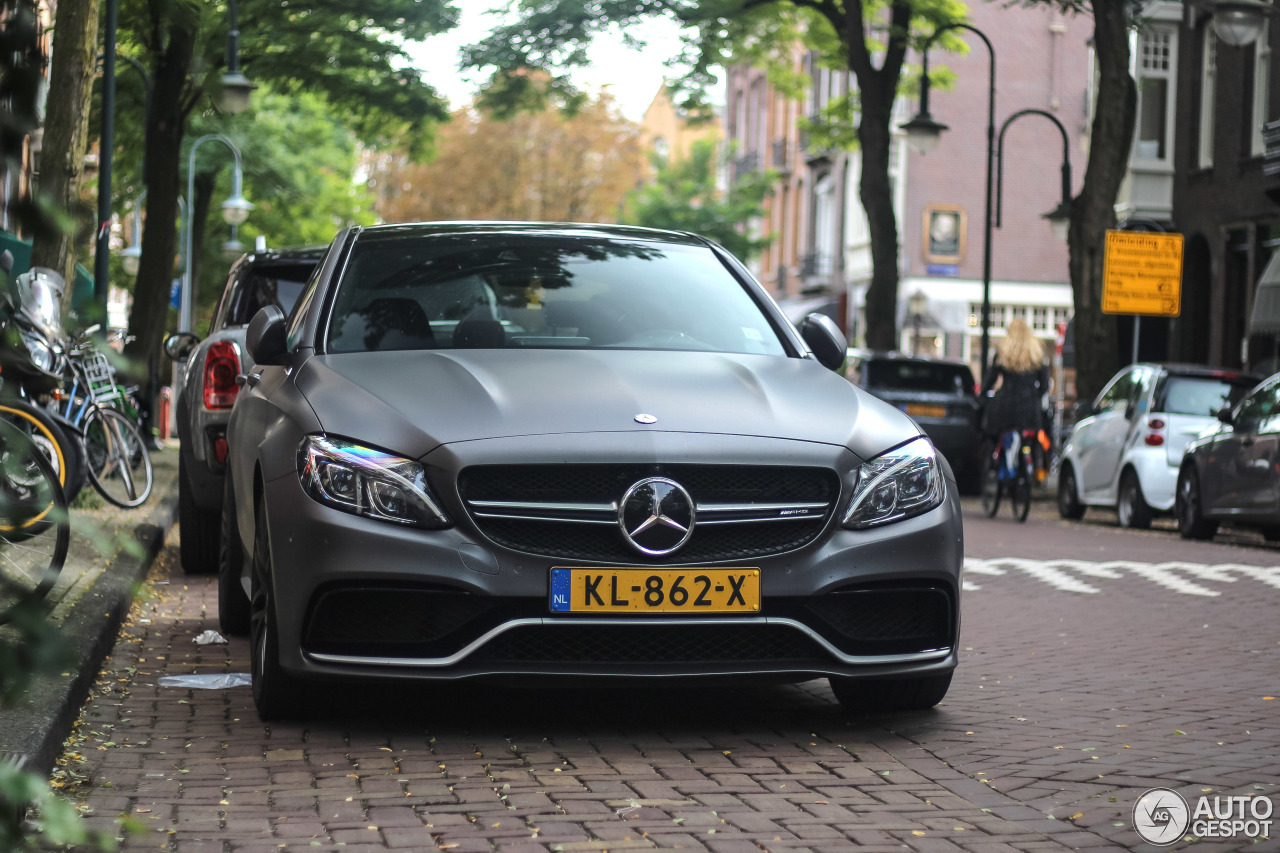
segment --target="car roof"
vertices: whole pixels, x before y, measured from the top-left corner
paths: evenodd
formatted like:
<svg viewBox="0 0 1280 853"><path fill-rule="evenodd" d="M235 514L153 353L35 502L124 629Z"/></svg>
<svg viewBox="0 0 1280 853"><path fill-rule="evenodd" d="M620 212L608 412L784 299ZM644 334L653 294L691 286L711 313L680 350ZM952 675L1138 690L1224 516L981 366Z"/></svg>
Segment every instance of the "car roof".
<svg viewBox="0 0 1280 853"><path fill-rule="evenodd" d="M359 236L399 236L420 237L443 235L522 235L580 237L600 237L655 241L688 245L707 246L709 241L694 234L643 227L595 223L574 223L511 221L439 221L435 222L401 223L370 226L358 229Z"/></svg>
<svg viewBox="0 0 1280 853"><path fill-rule="evenodd" d="M1191 377L1197 377L1238 380L1255 383L1266 377L1242 370L1212 367L1200 364L1173 362L1162 362L1160 363L1143 363L1144 365L1160 369L1171 375Z"/></svg>
<svg viewBox="0 0 1280 853"><path fill-rule="evenodd" d="M303 261L319 261L328 250L329 245L321 245L317 246L277 248L251 252L243 256L242 263L258 265L265 263Z"/></svg>

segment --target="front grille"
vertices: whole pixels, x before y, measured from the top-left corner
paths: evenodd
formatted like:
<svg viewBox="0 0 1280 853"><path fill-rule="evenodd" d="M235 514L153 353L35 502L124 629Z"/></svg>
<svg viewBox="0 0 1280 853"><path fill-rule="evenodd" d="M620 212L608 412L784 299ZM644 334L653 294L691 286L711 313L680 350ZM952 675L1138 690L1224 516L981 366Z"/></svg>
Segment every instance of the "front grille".
<svg viewBox="0 0 1280 853"><path fill-rule="evenodd" d="M506 619L539 614L538 602L530 602L522 612L514 612L508 600L482 597L455 590L393 587L365 588L338 587L325 590L317 595L304 629L303 646L307 652L358 656L439 657L451 655L483 633Z"/></svg>
<svg viewBox="0 0 1280 853"><path fill-rule="evenodd" d="M562 465L475 466L462 471L457 485L473 521L485 536L497 544L510 549L560 559L622 563L653 561L627 545L617 521L617 505L630 486L647 477L666 477L686 488L698 509L693 535L680 550L657 560L668 563L709 563L759 558L798 549L814 540L825 527L841 488L837 475L829 469L781 466L592 464Z"/></svg>
<svg viewBox="0 0 1280 853"><path fill-rule="evenodd" d="M528 665L584 664L636 665L653 664L708 664L713 665L758 664L818 665L831 662L830 654L817 643L794 628L763 624L755 625L726 624L722 625L546 625L517 628L502 634L469 658L470 662L489 664L517 663Z"/></svg>

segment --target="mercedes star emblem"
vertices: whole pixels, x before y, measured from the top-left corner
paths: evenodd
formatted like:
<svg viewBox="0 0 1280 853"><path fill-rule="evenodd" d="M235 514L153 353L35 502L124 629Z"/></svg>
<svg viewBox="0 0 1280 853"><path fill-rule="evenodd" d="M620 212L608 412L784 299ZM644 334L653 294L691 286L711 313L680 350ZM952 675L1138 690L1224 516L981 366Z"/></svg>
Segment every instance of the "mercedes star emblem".
<svg viewBox="0 0 1280 853"><path fill-rule="evenodd" d="M619 505L618 518L623 535L631 546L641 553L650 556L665 556L678 550L686 543L692 534L695 522L695 505L687 490L671 479L653 477L638 481L626 491Z"/></svg>

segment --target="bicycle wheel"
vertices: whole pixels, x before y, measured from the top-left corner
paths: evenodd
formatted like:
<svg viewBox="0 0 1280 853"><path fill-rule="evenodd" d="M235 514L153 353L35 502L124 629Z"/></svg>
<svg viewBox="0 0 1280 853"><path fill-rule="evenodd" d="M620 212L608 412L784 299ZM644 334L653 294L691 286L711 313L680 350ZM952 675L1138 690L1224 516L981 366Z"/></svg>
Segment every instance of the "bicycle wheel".
<svg viewBox="0 0 1280 853"><path fill-rule="evenodd" d="M981 495L984 514L989 518L993 518L997 514L1002 497L1003 485L998 476L997 448L989 444L983 454L983 461L981 475Z"/></svg>
<svg viewBox="0 0 1280 853"><path fill-rule="evenodd" d="M9 399L0 404L0 419L6 421L28 437L45 454L68 500L72 502L84 483L85 475L82 449L77 438L63 429L46 411L23 400Z"/></svg>
<svg viewBox="0 0 1280 853"><path fill-rule="evenodd" d="M126 417L116 410L96 406L86 418L84 438L89 478L95 488L106 500L120 507L129 508L138 506L145 502L151 493L154 481L154 474L150 456L140 432Z"/></svg>
<svg viewBox="0 0 1280 853"><path fill-rule="evenodd" d="M1009 491L1012 512L1017 521L1024 522L1028 516L1032 497L1032 485L1034 478L1030 458L1029 448L1024 445L1020 450L1018 464L1014 478L1010 483Z"/></svg>
<svg viewBox="0 0 1280 853"><path fill-rule="evenodd" d="M19 430L0 419L0 624L10 621L17 607L44 597L56 582L65 562L70 540L70 521L65 495L51 466L40 449Z"/></svg>

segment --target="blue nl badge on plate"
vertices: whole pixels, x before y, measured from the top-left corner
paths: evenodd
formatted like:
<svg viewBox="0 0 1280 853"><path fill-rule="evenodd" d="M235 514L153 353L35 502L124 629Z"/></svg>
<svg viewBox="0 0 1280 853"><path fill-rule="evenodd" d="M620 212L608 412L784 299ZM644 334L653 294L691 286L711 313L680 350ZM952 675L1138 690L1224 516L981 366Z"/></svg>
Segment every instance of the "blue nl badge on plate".
<svg viewBox="0 0 1280 853"><path fill-rule="evenodd" d="M568 612L571 608L570 602L571 590L571 573L569 569L555 568L551 570L551 588L550 609L554 612Z"/></svg>

